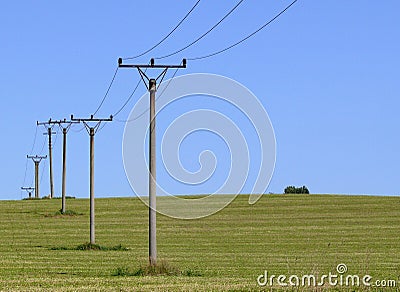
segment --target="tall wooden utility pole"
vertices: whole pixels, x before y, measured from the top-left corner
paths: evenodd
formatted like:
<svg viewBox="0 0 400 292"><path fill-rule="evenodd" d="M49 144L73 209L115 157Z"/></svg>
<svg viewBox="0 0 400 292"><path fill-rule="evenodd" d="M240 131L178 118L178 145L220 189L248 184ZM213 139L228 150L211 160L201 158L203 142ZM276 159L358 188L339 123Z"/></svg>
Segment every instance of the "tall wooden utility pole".
<svg viewBox="0 0 400 292"><path fill-rule="evenodd" d="M136 68L138 71L148 90L150 95L150 124L149 147L149 262L151 266L157 265L157 255L156 232L156 115L155 117L156 108L155 99L157 87L157 80L161 78L160 85L168 69L171 68L186 68L186 59L184 59L180 65L154 65L154 59L151 59L150 64L144 65L128 65L122 64L122 60L120 57L118 60L119 67L124 68ZM154 68L163 69L163 71L155 78L150 79L141 68ZM145 80L146 78L148 82L148 86Z"/></svg>
<svg viewBox="0 0 400 292"><path fill-rule="evenodd" d="M83 122L88 133L90 137L90 244L95 244L95 213L94 190L94 137L102 121L103 122L108 122L112 121L112 117L105 119L101 119L95 118L92 114L90 118L83 119L81 118L75 118L71 114L71 121L78 122ZM88 124L94 122L95 124L93 127Z"/></svg>
<svg viewBox="0 0 400 292"><path fill-rule="evenodd" d="M71 125L70 123L67 127L64 127L62 128L63 132L63 151L62 162L63 166L62 175L62 203L61 212L63 215L66 211L66 160L67 134L68 130Z"/></svg>
<svg viewBox="0 0 400 292"><path fill-rule="evenodd" d="M49 143L50 171L51 177L50 182L51 180L51 186L53 186L52 166L51 149L52 149L51 142L51 125L59 125L63 132L63 150L62 159L63 163L62 180L62 186L61 213L64 214L66 210L66 147L67 135L68 131L73 123L77 123L79 122L67 121L66 119L60 120L54 120L50 119L46 122L37 122L37 125L44 125L48 126ZM51 195L53 192L51 190Z"/></svg>
<svg viewBox="0 0 400 292"><path fill-rule="evenodd" d="M35 166L35 198L39 198L40 197L39 186L39 165L42 160L47 158L47 154L46 156L37 156L39 155L31 156L27 155L27 158L32 160L34 162Z"/></svg>
<svg viewBox="0 0 400 292"><path fill-rule="evenodd" d="M54 196L54 189L53 172L52 153L52 135L57 133L53 132L52 133L52 129L51 122L50 124L51 119L47 122L38 122L37 120L37 125L43 125L47 128L47 132L43 134L46 135L48 135L49 159L49 170L50 190L50 198L53 198Z"/></svg>

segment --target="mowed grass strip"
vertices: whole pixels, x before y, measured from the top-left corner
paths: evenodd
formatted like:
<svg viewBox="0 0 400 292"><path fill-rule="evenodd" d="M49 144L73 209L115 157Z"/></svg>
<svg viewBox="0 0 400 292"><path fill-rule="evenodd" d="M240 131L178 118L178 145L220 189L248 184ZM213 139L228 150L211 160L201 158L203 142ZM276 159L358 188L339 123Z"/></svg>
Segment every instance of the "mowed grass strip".
<svg viewBox="0 0 400 292"><path fill-rule="evenodd" d="M184 291L260 290L255 279L266 270L271 274L297 275L312 274L319 275L335 272L337 264L346 263L350 274L371 275L375 279L389 279L400 280L400 197L388 197L317 195L266 195L255 205L248 205L248 196L241 195L225 209L209 217L196 220L180 220L157 215L158 257L183 273L170 276L138 276L124 275L115 271L136 271L147 264L148 230L148 209L138 198L96 199L96 243L106 247L123 246L128 250L74 250L79 245L87 243L89 239L89 201L84 199L67 200L67 209L80 215L74 216L48 216L59 210L61 202L57 200L0 201L0 290L30 291L41 290L88 291L92 290L155 291Z"/></svg>

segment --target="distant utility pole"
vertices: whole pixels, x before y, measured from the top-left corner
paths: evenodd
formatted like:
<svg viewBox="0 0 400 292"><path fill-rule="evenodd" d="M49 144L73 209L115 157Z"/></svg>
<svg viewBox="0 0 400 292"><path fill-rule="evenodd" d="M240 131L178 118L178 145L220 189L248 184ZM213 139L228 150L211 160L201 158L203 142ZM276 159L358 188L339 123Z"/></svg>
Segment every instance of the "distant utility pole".
<svg viewBox="0 0 400 292"><path fill-rule="evenodd" d="M67 121L66 119L62 120L55 120L49 119L49 121L41 123L37 122L38 125L48 125L49 145L50 162L50 166L51 170L50 169L51 179L51 186L53 186L52 179L52 173L51 144L51 135L50 133L51 129L50 125L54 125L57 124L62 129L63 133L63 158L62 185L62 200L61 213L64 214L66 210L66 151L67 133L73 123L78 123L80 122Z"/></svg>
<svg viewBox="0 0 400 292"><path fill-rule="evenodd" d="M90 137L90 243L95 245L95 222L94 187L94 137L102 121L103 122L108 122L112 121L113 117L105 119L94 118L92 114L90 118L83 119L81 118L75 118L71 114L71 121L78 122L83 122L88 133ZM93 127L88 124L94 122L95 124Z"/></svg>
<svg viewBox="0 0 400 292"><path fill-rule="evenodd" d="M46 156L41 156L35 155L37 156L31 156L27 155L27 158L32 160L34 162L35 166L35 198L39 198L40 197L39 186L39 165L42 160L47 158L47 154Z"/></svg>
<svg viewBox="0 0 400 292"><path fill-rule="evenodd" d="M149 220L149 262L151 266L157 265L157 255L156 232L156 132L155 103L155 98L157 87L157 82L159 78L161 78L160 85L169 68L186 68L186 59L184 59L180 65L154 65L154 59L151 59L150 64L144 65L140 65L122 64L122 58L118 58L118 63L120 68L136 68L138 71L150 94L150 124L149 147ZM141 68L150 68L163 69L163 71L155 78L150 79ZM145 80L146 78L148 82L148 86Z"/></svg>
<svg viewBox="0 0 400 292"><path fill-rule="evenodd" d="M54 196L54 192L53 173L52 154L52 135L55 134L56 134L56 132L52 132L51 119L47 122L38 122L37 120L37 125L44 125L47 129L47 133L44 133L44 135L48 135L49 158L49 170L50 188L50 198L53 198Z"/></svg>
<svg viewBox="0 0 400 292"><path fill-rule="evenodd" d="M21 187L21 190L25 190L28 194L28 198L31 199L32 197L32 191L36 189L32 187Z"/></svg>

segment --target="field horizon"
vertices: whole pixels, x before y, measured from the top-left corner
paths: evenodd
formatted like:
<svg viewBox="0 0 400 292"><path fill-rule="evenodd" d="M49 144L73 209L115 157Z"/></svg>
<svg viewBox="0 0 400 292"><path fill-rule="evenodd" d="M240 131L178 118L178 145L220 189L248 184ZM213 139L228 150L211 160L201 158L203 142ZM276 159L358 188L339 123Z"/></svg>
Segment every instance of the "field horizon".
<svg viewBox="0 0 400 292"><path fill-rule="evenodd" d="M363 196L372 197L400 197L400 193L398 194L389 194L359 193L311 193L307 195L320 196L356 196L365 197ZM136 198L140 199L141 198L148 197L148 195L141 196L133 195L128 196L120 195L111 195L97 196L95 195L96 199L117 199ZM210 195L208 194L195 193L197 194L174 194L174 196L181 197L202 197ZM24 196L20 196L20 198L12 199L6 198L8 199L0 199L0 201L12 201L29 200L29 198ZM262 196L281 195L302 195L300 194L289 194L273 192L262 194ZM89 195L85 197L83 196L79 196L67 195L67 199L88 199ZM32 198L30 199L34 200L44 200L49 199L49 195L43 196L38 199ZM55 195L52 199L56 200L61 199L61 195ZM235 196L249 196L249 194L239 194ZM223 196L227 195L231 196L231 194L217 194ZM157 195L157 197L164 197L161 195Z"/></svg>
<svg viewBox="0 0 400 292"><path fill-rule="evenodd" d="M398 242L400 231L400 198L396 196L346 195L299 195L268 194L263 196L255 205L248 205L248 195L239 195L229 206L213 215L202 219L186 220L173 219L162 215L157 215L158 257L176 272L169 275L148 276L135 273L147 265L148 245L148 208L137 197L103 198L96 199L96 242L105 250L77 250L77 247L89 241L89 200L80 198L67 200L67 210L73 211L69 217L58 213L61 202L57 200L12 200L0 201L0 255L0 291L96 291L100 290L139 291L255 291L272 289L267 285L263 287L258 285L256 278L268 271L268 275L321 275L335 272L338 264L347 264L348 274L371 275L374 280L394 280L400 284L400 246ZM325 285L321 287L312 287L312 290L339 290L343 288ZM308 290L307 286L287 289ZM398 289L398 287L385 288L385 292ZM362 286L355 290L368 289ZM272 288L283 288L275 284Z"/></svg>

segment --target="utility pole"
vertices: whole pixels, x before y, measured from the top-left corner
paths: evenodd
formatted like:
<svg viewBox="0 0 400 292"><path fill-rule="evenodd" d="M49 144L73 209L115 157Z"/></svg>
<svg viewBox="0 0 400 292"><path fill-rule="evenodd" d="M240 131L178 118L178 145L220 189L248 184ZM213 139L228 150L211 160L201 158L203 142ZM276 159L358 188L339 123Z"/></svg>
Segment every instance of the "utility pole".
<svg viewBox="0 0 400 292"><path fill-rule="evenodd" d="M32 187L21 187L21 190L25 190L28 194L28 198L31 199L32 197L32 191L36 189Z"/></svg>
<svg viewBox="0 0 400 292"><path fill-rule="evenodd" d="M52 154L52 135L55 134L56 134L56 132L52 132L51 120L51 119L47 122L38 122L37 120L37 125L44 125L47 129L47 133L44 133L44 135L48 135L48 139L49 155L49 168L50 190L50 198L53 198L54 196L54 192L53 173Z"/></svg>
<svg viewBox="0 0 400 292"><path fill-rule="evenodd" d="M68 131L73 123L77 123L79 122L67 121L66 119L62 120L55 120L49 119L49 121L41 123L37 122L38 125L48 125L48 126L57 124L62 129L63 133L63 150L62 159L63 163L62 178L62 200L61 213L64 214L66 210L66 149L67 135ZM49 152L51 156L51 137L50 132L51 127L48 127L49 143ZM52 160L50 155L50 165L51 171L50 169L51 179L51 186L53 185L52 180Z"/></svg>
<svg viewBox="0 0 400 292"><path fill-rule="evenodd" d="M62 176L62 202L61 213L64 214L66 210L66 149L67 143L66 145L67 139L67 134L69 127L70 129L71 124L70 124L66 127L62 127L61 124L60 122L60 128L61 126L63 131L63 154L62 161L63 165Z"/></svg>
<svg viewBox="0 0 400 292"><path fill-rule="evenodd" d="M41 156L35 155L37 156L31 156L27 155L27 158L32 160L34 162L35 166L35 198L39 198L40 197L39 186L39 165L42 160L47 158L47 154L46 156Z"/></svg>
<svg viewBox="0 0 400 292"><path fill-rule="evenodd" d="M152 57L150 64L144 65L140 65L122 64L122 58L118 58L118 64L120 68L136 68L138 71L150 94L150 119L149 152L149 262L151 266L155 266L157 263L157 254L156 231L156 123L155 110L156 108L155 99L157 88L157 82L159 78L161 78L160 85L169 68L186 68L186 59L184 59L180 65L155 65ZM157 78L149 78L141 68L150 68L163 69L163 71L159 74ZM148 86L145 80L146 78L148 82Z"/></svg>
<svg viewBox="0 0 400 292"><path fill-rule="evenodd" d="M75 118L71 114L71 121L78 122L83 122L86 129L90 137L90 244L95 244L95 213L94 190L94 137L102 121L103 122L110 122L113 118L111 114L110 118L104 119L95 118L92 114L90 118L83 119L81 118ZM89 123L95 123L95 126L90 126Z"/></svg>

